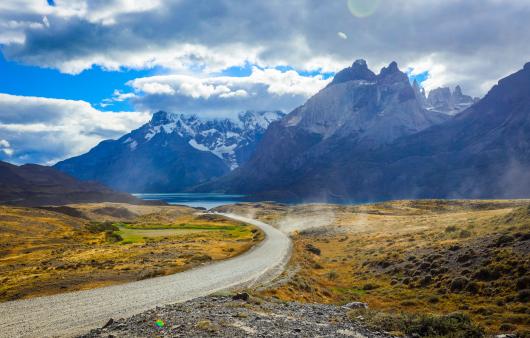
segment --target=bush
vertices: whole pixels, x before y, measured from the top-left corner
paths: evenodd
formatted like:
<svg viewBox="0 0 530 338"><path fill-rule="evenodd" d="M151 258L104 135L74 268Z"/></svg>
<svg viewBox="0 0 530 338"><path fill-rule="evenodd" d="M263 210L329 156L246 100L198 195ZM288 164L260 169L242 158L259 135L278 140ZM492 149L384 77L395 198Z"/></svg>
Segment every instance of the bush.
<svg viewBox="0 0 530 338"><path fill-rule="evenodd" d="M471 232L467 230L461 230L459 234L459 237L462 238L467 238L471 237Z"/></svg>
<svg viewBox="0 0 530 338"><path fill-rule="evenodd" d="M428 302L432 304L438 303L439 301L439 297L435 296L431 296L428 298Z"/></svg>
<svg viewBox="0 0 530 338"><path fill-rule="evenodd" d="M518 292L517 299L521 302L528 302L530 299L530 289L523 289Z"/></svg>
<svg viewBox="0 0 530 338"><path fill-rule="evenodd" d="M478 279L479 280L489 281L498 279L500 277L500 273L496 270L494 270L488 267L483 267L478 271L474 274L474 278Z"/></svg>
<svg viewBox="0 0 530 338"><path fill-rule="evenodd" d="M457 231L459 229L455 226L448 226L445 228L445 232L449 233Z"/></svg>
<svg viewBox="0 0 530 338"><path fill-rule="evenodd" d="M502 323L499 328L501 332L510 332L515 330L516 328L516 326L512 324L508 323Z"/></svg>
<svg viewBox="0 0 530 338"><path fill-rule="evenodd" d="M510 235L504 234L497 239L496 243L495 243L497 247L503 246L514 241L514 237Z"/></svg>
<svg viewBox="0 0 530 338"><path fill-rule="evenodd" d="M405 335L418 336L425 337L429 336L474 337L484 337L484 332L482 328L472 323L469 317L460 313L455 313L443 316L431 315L385 313L372 310L360 309L356 309L349 312L349 317L354 320L359 320L356 318L362 318L363 324L371 329L379 331L398 332Z"/></svg>
<svg viewBox="0 0 530 338"><path fill-rule="evenodd" d="M479 292L480 288L477 282L471 282L467 285L466 290L466 291L472 294L477 294Z"/></svg>
<svg viewBox="0 0 530 338"><path fill-rule="evenodd" d="M528 289L530 286L530 277L528 276L523 276L517 280L516 285L517 290L519 290Z"/></svg>
<svg viewBox="0 0 530 338"><path fill-rule="evenodd" d="M338 277L338 273L336 271L332 270L327 274L328 279L333 280L337 279Z"/></svg>
<svg viewBox="0 0 530 338"><path fill-rule="evenodd" d="M461 291L465 289L469 282L469 281L467 278L463 277L458 277L454 279L453 279L450 285L450 289L452 292L456 292Z"/></svg>
<svg viewBox="0 0 530 338"><path fill-rule="evenodd" d="M119 234L115 233L112 231L109 230L105 232L105 240L108 242L114 243L122 241L123 239Z"/></svg>
<svg viewBox="0 0 530 338"><path fill-rule="evenodd" d="M94 233L99 233L109 231L117 231L120 229L111 222L105 221L107 222L92 222L87 225L86 224L86 228L89 232Z"/></svg>
<svg viewBox="0 0 530 338"><path fill-rule="evenodd" d="M373 290L379 287L380 286L370 283L368 283L363 286L363 290L370 291L368 290Z"/></svg>
<svg viewBox="0 0 530 338"><path fill-rule="evenodd" d="M320 255L321 254L321 250L313 245L311 244L307 244L305 248L306 248L306 250L316 255Z"/></svg>

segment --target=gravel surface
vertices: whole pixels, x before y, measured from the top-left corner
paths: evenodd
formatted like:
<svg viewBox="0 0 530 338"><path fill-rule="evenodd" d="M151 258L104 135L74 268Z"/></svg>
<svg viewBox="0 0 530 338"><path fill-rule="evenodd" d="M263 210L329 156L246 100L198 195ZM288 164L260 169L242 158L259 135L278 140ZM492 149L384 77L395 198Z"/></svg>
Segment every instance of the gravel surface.
<svg viewBox="0 0 530 338"><path fill-rule="evenodd" d="M196 299L188 302L156 308L126 319L113 320L104 328L93 330L83 338L108 337L208 337L212 336L229 337L390 337L383 332L370 332L347 318L348 308L338 306L321 304L304 304L292 302L266 301L251 297L247 300L236 300L228 296L211 296Z"/></svg>
<svg viewBox="0 0 530 338"><path fill-rule="evenodd" d="M233 219L249 223L260 227L266 235L265 240L247 252L235 258L207 265L177 274L91 290L74 292L25 300L0 303L0 337L25 337L74 336L86 333L90 330L102 326L112 317L128 317L156 307L181 302L208 295L217 291L241 285L248 285L276 275L283 269L290 255L291 245L290 239L278 230L262 222L235 215L224 215Z"/></svg>

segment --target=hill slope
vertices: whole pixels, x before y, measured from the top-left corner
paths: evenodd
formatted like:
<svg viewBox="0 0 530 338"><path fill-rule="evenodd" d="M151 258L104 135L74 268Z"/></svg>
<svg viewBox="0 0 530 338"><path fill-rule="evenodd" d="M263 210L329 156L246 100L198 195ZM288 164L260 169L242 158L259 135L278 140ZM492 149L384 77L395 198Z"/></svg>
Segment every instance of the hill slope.
<svg viewBox="0 0 530 338"><path fill-rule="evenodd" d="M28 164L19 166L0 161L0 204L32 206L52 204L58 205L71 203L88 202L120 202L136 204L141 204L145 203L131 195L114 191L98 183L92 182L81 182L55 169L49 167L32 164Z"/></svg>

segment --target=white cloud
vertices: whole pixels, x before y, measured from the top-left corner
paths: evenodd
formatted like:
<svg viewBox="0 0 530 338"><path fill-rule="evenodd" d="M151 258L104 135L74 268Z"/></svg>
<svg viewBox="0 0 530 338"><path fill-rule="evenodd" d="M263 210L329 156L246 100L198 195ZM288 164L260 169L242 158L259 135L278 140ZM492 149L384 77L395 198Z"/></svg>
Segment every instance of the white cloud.
<svg viewBox="0 0 530 338"><path fill-rule="evenodd" d="M167 84L165 84L154 82L146 82L148 83L143 83L139 89L145 93L149 94L160 95L171 95L175 93L175 92L172 87Z"/></svg>
<svg viewBox="0 0 530 338"><path fill-rule="evenodd" d="M88 102L37 97L18 96L6 94L0 94L0 134L10 147L5 147L6 143L0 142L3 149L12 149L3 153L12 156L9 160L18 163L27 161L48 164L64 158L84 153L104 139L115 138L135 128L149 120L149 113L131 112L105 112L95 109Z"/></svg>
<svg viewBox="0 0 530 338"><path fill-rule="evenodd" d="M140 78L131 81L127 84L132 87L134 91L133 103L142 109L154 111L162 109L170 111L219 116L235 114L242 110L271 110L278 109L289 111L302 103L309 97L329 83L330 79L323 79L323 75L303 76L294 70L282 71L275 69L261 69L257 67L253 67L250 75L241 77L221 76L198 77L190 75L163 75Z"/></svg>
<svg viewBox="0 0 530 338"><path fill-rule="evenodd" d="M0 139L0 153L2 152L9 157L12 155L13 155L14 151L11 147L10 143L6 140L2 139Z"/></svg>
<svg viewBox="0 0 530 338"><path fill-rule="evenodd" d="M458 75L474 95L483 94L486 85L520 68L530 55L530 46L524 38L530 34L530 1L474 0L465 1L447 0L379 0L379 8L361 13L358 1L350 1L350 12L346 1L299 0L290 2L250 0L243 6L234 1L216 0L199 2L191 0L119 0L99 1L77 0L56 0L56 6L48 6L45 1L21 0L5 0L0 3L0 26L9 28L0 29L0 39L6 57L32 64L57 68L66 73L78 73L95 65L114 70L124 67L138 69L160 66L175 72L208 74L233 66L242 66L249 63L265 68L286 65L305 70L335 71L349 65L353 59L364 57L371 65L382 65L394 60L404 66L435 55L436 66L446 67L446 73L431 68L431 86L445 85L454 80L445 74ZM52 24L46 30L42 17L47 17ZM342 39L346 36L351 43L343 43L337 39L337 33ZM260 16L259 25L255 21L256 13ZM327 18L326 25L322 25L322 18ZM436 79L438 73L443 79Z"/></svg>

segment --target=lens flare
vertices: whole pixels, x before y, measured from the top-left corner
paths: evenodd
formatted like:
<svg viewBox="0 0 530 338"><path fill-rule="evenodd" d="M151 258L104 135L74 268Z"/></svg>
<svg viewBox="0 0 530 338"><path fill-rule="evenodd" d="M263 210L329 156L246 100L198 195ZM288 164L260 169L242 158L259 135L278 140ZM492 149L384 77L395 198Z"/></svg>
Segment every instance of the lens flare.
<svg viewBox="0 0 530 338"><path fill-rule="evenodd" d="M349 38L348 37L344 32L337 32L337 34L340 38L345 40Z"/></svg>
<svg viewBox="0 0 530 338"><path fill-rule="evenodd" d="M367 17L373 14L377 9L381 0L348 0L347 4L350 11L354 16L362 18Z"/></svg>
<svg viewBox="0 0 530 338"><path fill-rule="evenodd" d="M160 328L164 327L165 324L164 321L159 319L160 320L156 320L155 323L155 325Z"/></svg>

